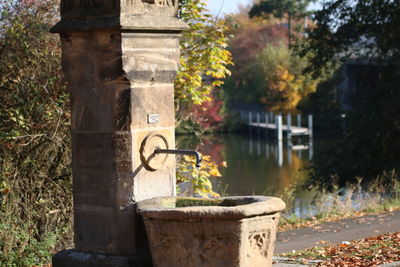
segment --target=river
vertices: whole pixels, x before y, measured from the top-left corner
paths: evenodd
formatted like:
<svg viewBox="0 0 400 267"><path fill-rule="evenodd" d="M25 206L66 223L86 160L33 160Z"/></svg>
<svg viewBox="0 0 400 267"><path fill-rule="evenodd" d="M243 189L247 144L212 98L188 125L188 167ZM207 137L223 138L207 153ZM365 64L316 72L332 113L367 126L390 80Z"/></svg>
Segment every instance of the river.
<svg viewBox="0 0 400 267"><path fill-rule="evenodd" d="M215 191L223 195L266 195L279 196L290 202L288 214L294 214L300 217L308 217L314 214L311 203L315 194L307 190L303 187L308 178L308 173L306 169L309 164L310 160L314 155L314 151L319 142L314 142L310 145L308 139L294 139L292 146L286 141L280 144L275 140L262 135L250 134L225 134L223 135L217 135L203 136L200 145L193 145L189 136L178 136L177 140L181 147L185 147L196 148L205 155L210 155L213 160L219 163L226 162L228 168L221 168L222 177L215 179L214 184Z"/></svg>

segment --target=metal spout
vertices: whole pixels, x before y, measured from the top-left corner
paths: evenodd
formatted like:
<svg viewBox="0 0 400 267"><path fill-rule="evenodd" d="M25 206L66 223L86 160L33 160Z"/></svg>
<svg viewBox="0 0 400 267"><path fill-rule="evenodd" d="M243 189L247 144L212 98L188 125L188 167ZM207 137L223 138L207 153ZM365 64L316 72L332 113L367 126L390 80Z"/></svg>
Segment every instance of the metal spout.
<svg viewBox="0 0 400 267"><path fill-rule="evenodd" d="M196 165L195 165L198 169L200 166L200 164L202 160L202 154L197 151L189 150L176 150L160 149L156 149L154 152L154 154L171 154L186 155L190 155L195 156L196 160Z"/></svg>

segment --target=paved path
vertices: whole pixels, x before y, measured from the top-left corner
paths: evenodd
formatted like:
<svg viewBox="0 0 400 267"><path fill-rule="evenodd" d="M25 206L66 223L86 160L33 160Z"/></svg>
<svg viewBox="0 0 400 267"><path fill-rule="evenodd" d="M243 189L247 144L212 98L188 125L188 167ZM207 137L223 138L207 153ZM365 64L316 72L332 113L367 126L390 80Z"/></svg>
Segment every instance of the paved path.
<svg viewBox="0 0 400 267"><path fill-rule="evenodd" d="M380 213L382 214L364 216L351 219L346 219L331 223L327 223L311 228L302 228L278 233L277 237L277 241L275 249L275 254L290 252L293 250L302 250L307 248L317 246L325 246L331 244L339 243L346 241L361 239L366 237L379 235L390 232L400 232L400 211L394 211L396 212Z"/></svg>

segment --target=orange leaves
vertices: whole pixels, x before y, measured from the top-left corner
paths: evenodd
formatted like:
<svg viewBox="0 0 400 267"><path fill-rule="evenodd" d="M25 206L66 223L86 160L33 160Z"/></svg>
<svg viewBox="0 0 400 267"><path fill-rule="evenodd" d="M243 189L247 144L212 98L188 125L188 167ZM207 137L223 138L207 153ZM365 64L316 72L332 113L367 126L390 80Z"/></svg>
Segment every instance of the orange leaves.
<svg viewBox="0 0 400 267"><path fill-rule="evenodd" d="M262 101L269 106L272 111L294 111L301 100L308 92L304 94L306 86L305 83L306 81L304 76L300 75L296 76L289 71L285 66L279 65L276 68L275 75L270 79L268 84L270 93L277 96L270 98L267 97Z"/></svg>
<svg viewBox="0 0 400 267"><path fill-rule="evenodd" d="M398 261L400 261L400 232L396 233L388 234L378 236L370 237L360 240L348 242L346 241L340 244L335 245L323 248L312 248L302 252L295 256L300 256L308 255L309 260L314 259L323 259L324 261L318 263L314 266L326 266L328 267L339 266L343 267L348 266L361 266L365 267L370 266L376 266L382 264Z"/></svg>
<svg viewBox="0 0 400 267"><path fill-rule="evenodd" d="M267 46L262 52L259 57L259 63L263 73L265 82L265 96L261 101L265 103L268 110L282 112L291 112L295 111L300 101L308 95L316 90L318 81L309 76L303 74L303 70L306 63L306 59L295 56L287 47L282 44L278 46Z"/></svg>
<svg viewBox="0 0 400 267"><path fill-rule="evenodd" d="M283 92L287 88L289 83L293 82L293 81L295 78L295 76L290 73L284 66L279 65L276 67L275 78L275 79L270 81L269 85L271 89L272 89Z"/></svg>
<svg viewBox="0 0 400 267"><path fill-rule="evenodd" d="M343 243L338 246L341 248L345 248L349 246L349 244L345 243Z"/></svg>

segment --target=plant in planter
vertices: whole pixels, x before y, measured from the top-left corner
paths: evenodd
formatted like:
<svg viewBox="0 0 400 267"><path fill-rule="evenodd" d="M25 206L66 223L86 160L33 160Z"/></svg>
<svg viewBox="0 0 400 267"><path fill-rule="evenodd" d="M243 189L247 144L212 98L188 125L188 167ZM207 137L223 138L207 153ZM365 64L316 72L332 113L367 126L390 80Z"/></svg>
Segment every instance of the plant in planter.
<svg viewBox="0 0 400 267"><path fill-rule="evenodd" d="M149 240L154 266L219 266L243 266L260 267L271 266L276 234L276 230L281 211L285 210L285 203L277 198L257 196L249 197L232 197L212 199L165 197L146 200L139 202L137 208L139 213L143 216Z"/></svg>

